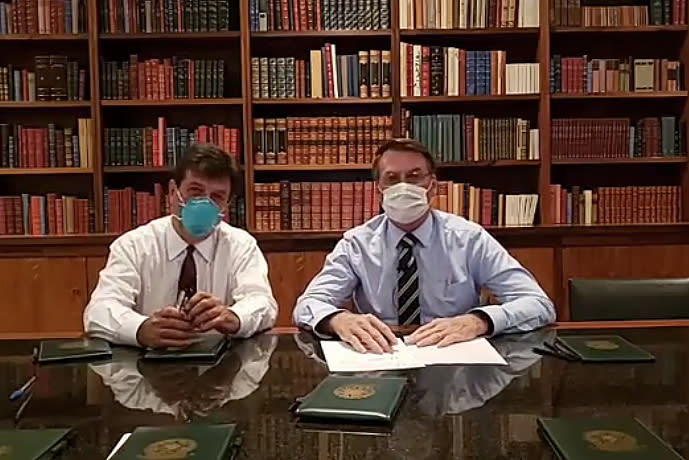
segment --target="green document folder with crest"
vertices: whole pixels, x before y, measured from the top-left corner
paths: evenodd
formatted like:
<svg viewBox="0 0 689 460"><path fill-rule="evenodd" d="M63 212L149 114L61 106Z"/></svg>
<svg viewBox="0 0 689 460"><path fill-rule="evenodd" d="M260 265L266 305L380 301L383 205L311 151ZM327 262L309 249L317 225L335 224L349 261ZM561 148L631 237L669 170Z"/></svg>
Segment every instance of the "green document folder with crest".
<svg viewBox="0 0 689 460"><path fill-rule="evenodd" d="M187 425L160 427L139 427L134 430L131 435L113 456L111 460L148 460L171 459L222 460L231 460L235 458L241 442L236 425L230 424L211 425L207 424L188 424Z"/></svg>
<svg viewBox="0 0 689 460"><path fill-rule="evenodd" d="M538 427L541 434L560 460L684 460L681 456L669 445L637 420L632 418L607 419L549 418L538 418Z"/></svg>
<svg viewBox="0 0 689 460"><path fill-rule="evenodd" d="M654 356L641 348L631 343L619 335L571 335L567 336L558 336L556 340L557 345L561 346L585 362L648 362L656 360Z"/></svg>
<svg viewBox="0 0 689 460"><path fill-rule="evenodd" d="M300 418L310 420L385 423L391 423L398 410L403 398L407 379L398 377L383 377L375 378L342 376L330 375L323 380L312 392L303 399L295 411Z"/></svg>
<svg viewBox="0 0 689 460"><path fill-rule="evenodd" d="M52 363L76 360L91 360L108 359L112 357L112 351L109 343L105 340L93 338L83 338L81 339L59 340L47 340L41 342L37 358L39 363Z"/></svg>
<svg viewBox="0 0 689 460"><path fill-rule="evenodd" d="M48 460L59 457L61 453L67 446L67 439L72 429L28 429L26 430L0 430L0 459L5 460Z"/></svg>
<svg viewBox="0 0 689 460"><path fill-rule="evenodd" d="M210 334L201 336L192 343L189 347L182 349L173 349L151 350L146 351L142 358L146 360L194 360L213 361L217 360L227 347L228 341L226 336L218 334Z"/></svg>

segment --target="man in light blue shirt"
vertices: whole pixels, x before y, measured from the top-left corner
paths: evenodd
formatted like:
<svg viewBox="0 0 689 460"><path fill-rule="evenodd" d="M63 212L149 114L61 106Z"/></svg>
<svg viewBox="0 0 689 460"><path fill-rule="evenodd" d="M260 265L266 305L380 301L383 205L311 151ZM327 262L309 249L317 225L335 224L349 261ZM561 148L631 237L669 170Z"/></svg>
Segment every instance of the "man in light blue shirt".
<svg viewBox="0 0 689 460"><path fill-rule="evenodd" d="M297 302L293 315L294 323L320 335L337 336L361 352L389 352L396 339L388 325L421 325L409 338L409 342L422 346L437 344L443 346L485 335L533 330L554 321L555 313L553 304L530 273L525 269L483 228L458 216L430 209L429 202L435 195L437 187L435 160L424 146L413 140L393 140L380 148L374 160L373 171L382 194L382 206L385 213L347 232L328 256L322 270L312 281ZM501 304L478 306L481 287L486 287ZM352 301L357 313L341 308Z"/></svg>

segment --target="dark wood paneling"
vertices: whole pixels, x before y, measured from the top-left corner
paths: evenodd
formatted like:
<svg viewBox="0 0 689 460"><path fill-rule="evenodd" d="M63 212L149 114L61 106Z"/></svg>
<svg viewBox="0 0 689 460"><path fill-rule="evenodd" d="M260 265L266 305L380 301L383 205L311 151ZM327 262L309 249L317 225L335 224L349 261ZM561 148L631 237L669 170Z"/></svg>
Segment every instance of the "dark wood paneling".
<svg viewBox="0 0 689 460"><path fill-rule="evenodd" d="M0 334L9 333L17 334L30 333L38 335L55 334L80 333L82 329L82 312L88 297L86 277L86 260L83 256L69 258L0 258L0 277L3 281L3 294L5 313L0 324Z"/></svg>
<svg viewBox="0 0 689 460"><path fill-rule="evenodd" d="M523 266L531 272L552 300L557 301L557 291L555 261L554 255L556 250L549 248L517 248L508 250Z"/></svg>
<svg viewBox="0 0 689 460"><path fill-rule="evenodd" d="M99 278L99 273L105 265L108 257L88 257L86 260L86 270L87 284L89 296L92 293L96 286Z"/></svg>
<svg viewBox="0 0 689 460"><path fill-rule="evenodd" d="M569 321L568 308L568 280L572 278L597 278L601 279L618 278L648 278L685 277L689 276L689 245L652 245L646 246L587 247L566 248L562 250L562 286L563 298L561 302L564 316L557 318L561 321Z"/></svg>

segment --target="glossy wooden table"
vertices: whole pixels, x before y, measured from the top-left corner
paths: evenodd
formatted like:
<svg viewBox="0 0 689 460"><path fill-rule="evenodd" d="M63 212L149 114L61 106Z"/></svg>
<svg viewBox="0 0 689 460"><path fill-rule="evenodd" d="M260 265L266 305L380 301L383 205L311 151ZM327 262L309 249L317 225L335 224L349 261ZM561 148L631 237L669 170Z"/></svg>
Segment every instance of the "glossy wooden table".
<svg viewBox="0 0 689 460"><path fill-rule="evenodd" d="M167 425L199 420L237 422L245 435L241 459L482 459L548 459L553 458L536 433L536 419L540 416L635 416L644 422L685 456L689 457L689 328L598 330L594 333L617 332L656 355L655 363L602 365L571 363L533 354L532 347L558 333L578 334L589 332L544 330L525 335L505 336L492 341L508 362L509 366L439 366L401 373L410 377L410 390L392 429L362 431L342 426L300 426L287 410L294 398L310 391L328 372L310 336L291 334L264 335L244 342L237 342L215 367L185 364L157 365L139 363L135 350L116 349L115 358L107 363L40 367L33 397L17 426L27 428L75 426L78 434L75 446L64 458L103 460L122 434L140 425ZM0 342L0 428L12 428L16 407L6 397L32 374L31 342Z"/></svg>

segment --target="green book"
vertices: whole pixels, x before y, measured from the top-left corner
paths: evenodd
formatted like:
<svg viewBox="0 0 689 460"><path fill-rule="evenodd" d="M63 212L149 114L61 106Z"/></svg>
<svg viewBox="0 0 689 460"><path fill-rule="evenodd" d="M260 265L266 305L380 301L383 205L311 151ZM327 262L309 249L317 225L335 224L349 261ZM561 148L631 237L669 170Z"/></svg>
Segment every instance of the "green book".
<svg viewBox="0 0 689 460"><path fill-rule="evenodd" d="M26 430L0 430L0 459L5 460L47 460L59 457L60 453L67 447L67 437L71 433L71 429L28 429Z"/></svg>
<svg viewBox="0 0 689 460"><path fill-rule="evenodd" d="M557 458L561 460L681 460L684 459L665 442L636 419L630 418L611 419L561 418L538 418L539 431L555 453Z"/></svg>
<svg viewBox="0 0 689 460"><path fill-rule="evenodd" d="M227 347L228 340L226 336L218 334L211 334L202 336L192 343L189 347L181 349L172 349L150 350L146 351L142 358L146 360L194 360L213 361L217 360Z"/></svg>
<svg viewBox="0 0 689 460"><path fill-rule="evenodd" d="M41 341L37 359L38 363L53 363L85 359L93 360L104 359L108 359L112 357L112 352L109 344L106 340L91 338L84 338L80 339L58 340Z"/></svg>
<svg viewBox="0 0 689 460"><path fill-rule="evenodd" d="M618 335L572 335L570 336L560 336L556 338L556 343L575 355L585 362L641 362L654 361L656 357Z"/></svg>
<svg viewBox="0 0 689 460"><path fill-rule="evenodd" d="M203 424L186 424L188 425L161 427L139 427L135 429L123 445L116 451L110 460L155 459L185 459L210 460L231 460L235 458L241 441L236 424L221 424L217 425Z"/></svg>
<svg viewBox="0 0 689 460"><path fill-rule="evenodd" d="M329 375L314 390L301 401L295 412L302 419L316 419L324 421L335 420L339 421L385 423L390 423L397 412L401 403L406 385L406 379L398 377L388 377L372 378Z"/></svg>

